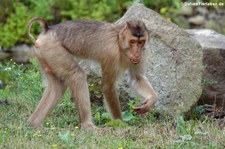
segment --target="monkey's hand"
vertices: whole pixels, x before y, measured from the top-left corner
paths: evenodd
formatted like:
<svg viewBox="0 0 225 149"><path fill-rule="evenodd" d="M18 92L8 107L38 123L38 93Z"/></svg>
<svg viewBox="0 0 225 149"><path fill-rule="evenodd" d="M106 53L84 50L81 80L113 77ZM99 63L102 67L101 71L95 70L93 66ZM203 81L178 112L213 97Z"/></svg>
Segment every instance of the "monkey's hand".
<svg viewBox="0 0 225 149"><path fill-rule="evenodd" d="M154 104L154 101L153 101L149 99L145 99L145 101L144 99L139 107L134 107L133 109L136 113L141 114L143 114L149 112L151 108Z"/></svg>

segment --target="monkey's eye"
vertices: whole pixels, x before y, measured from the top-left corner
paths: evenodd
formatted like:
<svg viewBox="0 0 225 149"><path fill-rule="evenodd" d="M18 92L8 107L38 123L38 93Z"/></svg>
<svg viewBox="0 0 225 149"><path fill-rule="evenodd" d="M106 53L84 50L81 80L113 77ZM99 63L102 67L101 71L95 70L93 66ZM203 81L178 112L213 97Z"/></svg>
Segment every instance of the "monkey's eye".
<svg viewBox="0 0 225 149"><path fill-rule="evenodd" d="M135 44L136 42L136 40L130 40L130 44Z"/></svg>
<svg viewBox="0 0 225 149"><path fill-rule="evenodd" d="M142 40L138 42L138 44L143 45L145 44L145 40Z"/></svg>

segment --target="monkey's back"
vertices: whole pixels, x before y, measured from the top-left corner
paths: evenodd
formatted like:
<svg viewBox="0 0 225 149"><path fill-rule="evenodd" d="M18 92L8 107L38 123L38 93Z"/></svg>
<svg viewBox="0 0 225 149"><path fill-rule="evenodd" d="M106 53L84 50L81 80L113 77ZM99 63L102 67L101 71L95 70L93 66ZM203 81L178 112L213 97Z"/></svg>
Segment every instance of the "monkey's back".
<svg viewBox="0 0 225 149"><path fill-rule="evenodd" d="M58 40L60 40L61 44L70 52L78 56L85 58L90 58L97 59L99 55L94 51L100 51L104 52L106 50L110 50L112 47L112 43L117 43L117 36L119 31L114 24L89 20L78 20L76 21L69 21L58 24L50 27L50 32L55 32ZM107 45L107 43L111 43L110 45ZM119 44L114 44L117 45Z"/></svg>

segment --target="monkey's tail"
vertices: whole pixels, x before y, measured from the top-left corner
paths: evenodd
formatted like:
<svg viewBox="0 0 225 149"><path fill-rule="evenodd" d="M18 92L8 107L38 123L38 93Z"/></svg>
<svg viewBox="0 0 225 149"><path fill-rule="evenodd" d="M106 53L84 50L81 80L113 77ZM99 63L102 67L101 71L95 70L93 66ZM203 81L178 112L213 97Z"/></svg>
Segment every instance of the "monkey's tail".
<svg viewBox="0 0 225 149"><path fill-rule="evenodd" d="M45 32L47 32L49 28L45 19L37 17L35 17L31 19L28 24L27 29L28 36L35 42L35 38L33 36L30 32L30 30L32 26L33 23L37 21L39 22L41 27L44 31Z"/></svg>

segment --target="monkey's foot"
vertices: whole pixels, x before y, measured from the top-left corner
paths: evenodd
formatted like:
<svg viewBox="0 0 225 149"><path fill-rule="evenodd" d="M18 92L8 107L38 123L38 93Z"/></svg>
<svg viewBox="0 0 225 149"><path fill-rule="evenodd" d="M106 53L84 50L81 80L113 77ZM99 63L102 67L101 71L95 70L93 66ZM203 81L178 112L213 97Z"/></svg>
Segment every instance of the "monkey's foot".
<svg viewBox="0 0 225 149"><path fill-rule="evenodd" d="M96 127L93 123L81 123L80 125L81 129L90 130L96 130L100 128Z"/></svg>
<svg viewBox="0 0 225 149"><path fill-rule="evenodd" d="M39 130L45 128L41 125L37 125L30 123L29 124L29 125L32 129Z"/></svg>
<svg viewBox="0 0 225 149"><path fill-rule="evenodd" d="M42 129L43 128L41 123L36 121L37 120L32 117L30 117L27 122L28 122L29 126L34 129Z"/></svg>

